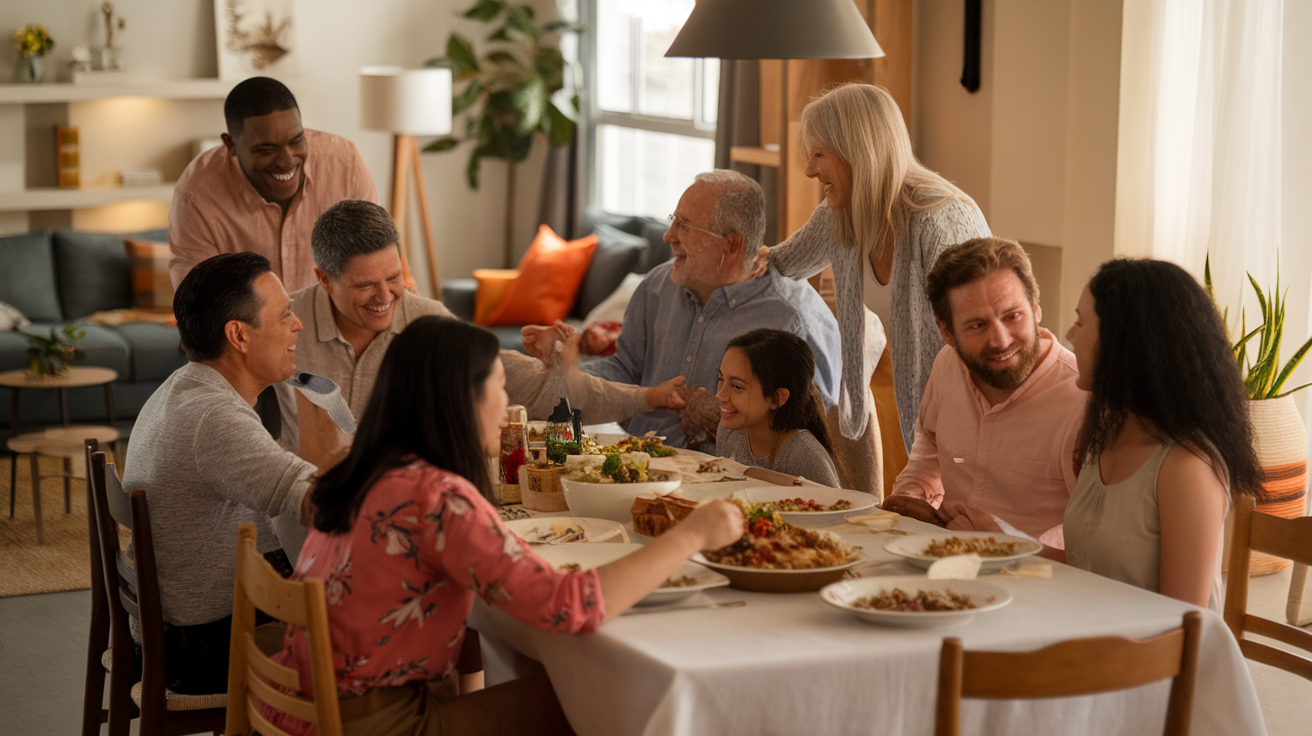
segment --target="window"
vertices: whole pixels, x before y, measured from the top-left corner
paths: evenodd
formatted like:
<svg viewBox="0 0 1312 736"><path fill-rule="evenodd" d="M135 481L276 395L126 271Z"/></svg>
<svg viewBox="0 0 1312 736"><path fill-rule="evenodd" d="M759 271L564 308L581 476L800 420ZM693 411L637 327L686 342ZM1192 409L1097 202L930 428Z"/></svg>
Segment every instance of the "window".
<svg viewBox="0 0 1312 736"><path fill-rule="evenodd" d="M718 59L667 59L663 55L693 8L694 0L589 0L590 27L596 30L588 36L590 42L588 139L592 142L591 203L609 212L660 217L670 214L695 174L713 168L719 73Z"/></svg>

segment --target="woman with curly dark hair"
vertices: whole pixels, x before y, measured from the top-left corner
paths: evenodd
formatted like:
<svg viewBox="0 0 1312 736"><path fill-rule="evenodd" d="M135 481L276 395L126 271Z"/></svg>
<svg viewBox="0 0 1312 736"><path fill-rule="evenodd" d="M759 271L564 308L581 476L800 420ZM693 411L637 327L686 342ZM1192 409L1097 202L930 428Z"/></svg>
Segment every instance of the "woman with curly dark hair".
<svg viewBox="0 0 1312 736"><path fill-rule="evenodd" d="M1080 296L1076 322L1067 333L1077 359L1080 387L1092 392L1077 444L1077 459L1084 464L1064 516L1066 553L1069 564L1219 612L1221 536L1231 494L1256 492L1263 476L1254 451L1241 376L1215 305L1197 281L1180 267L1164 261L1119 259L1104 263Z"/></svg>

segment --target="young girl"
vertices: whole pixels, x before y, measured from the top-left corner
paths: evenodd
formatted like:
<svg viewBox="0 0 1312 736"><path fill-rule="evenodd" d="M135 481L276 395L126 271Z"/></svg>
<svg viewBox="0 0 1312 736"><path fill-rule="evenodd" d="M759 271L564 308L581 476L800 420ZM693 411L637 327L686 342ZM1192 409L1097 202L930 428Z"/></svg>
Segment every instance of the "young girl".
<svg viewBox="0 0 1312 736"><path fill-rule="evenodd" d="M720 403L721 421L716 441L717 454L742 463L805 478L832 487L840 485L831 453L832 449L824 423L820 395L812 383L816 368L809 345L796 335L781 330L761 328L745 333L729 341L718 375L716 396Z"/></svg>
<svg viewBox="0 0 1312 736"><path fill-rule="evenodd" d="M676 527L636 552L592 571L558 571L507 530L487 497L491 489L485 460L500 452L499 427L508 404L497 339L488 331L457 320L430 316L415 320L388 346L378 379L347 458L322 476L312 496L315 517L293 578L317 577L326 581L333 656L345 734L395 735L493 733L506 735L572 733L545 675L533 676L457 697L438 696L426 684L452 676L474 595L537 628L570 634L588 632L625 610L663 582L694 551L727 545L742 535L742 513L723 500L702 505ZM306 637L290 626L285 640L284 663L301 671L302 683L310 683ZM306 725L284 715L278 721L294 733L304 733Z"/></svg>
<svg viewBox="0 0 1312 736"><path fill-rule="evenodd" d="M1252 493L1260 487L1262 472L1254 453L1241 378L1216 306L1194 278L1178 266L1164 261L1119 259L1104 263L1079 299L1076 322L1067 333L1079 366L1078 386L1091 392L1076 452L1084 463L1065 513L1064 528L1068 564L1219 612L1221 531L1232 494Z"/></svg>

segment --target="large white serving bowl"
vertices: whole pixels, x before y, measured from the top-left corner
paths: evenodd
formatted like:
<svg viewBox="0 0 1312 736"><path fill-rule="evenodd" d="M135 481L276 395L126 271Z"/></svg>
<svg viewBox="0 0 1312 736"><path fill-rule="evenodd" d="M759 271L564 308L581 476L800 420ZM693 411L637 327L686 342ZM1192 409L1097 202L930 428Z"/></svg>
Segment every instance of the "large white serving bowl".
<svg viewBox="0 0 1312 736"><path fill-rule="evenodd" d="M606 484L581 482L562 477L561 481L566 502L571 512L579 516L613 520L623 524L631 522L631 508L636 498L643 493L669 493L680 487L681 481L677 480L637 483L620 483Z"/></svg>
<svg viewBox="0 0 1312 736"><path fill-rule="evenodd" d="M852 508L838 511L796 512L779 512L783 520L796 526L806 528L821 528L842 524L844 517L863 513L875 507L878 499L871 494L821 486L786 486L768 485L741 489L733 493L733 497L752 503L777 502L786 499L800 498L813 500L827 506L845 499L852 504Z"/></svg>
<svg viewBox="0 0 1312 736"><path fill-rule="evenodd" d="M984 538L991 537L1001 542L1015 542L1018 546L1016 554L1004 556L981 556L982 560L981 573L997 572L1013 561L1038 553L1044 547L1040 543L1027 539L994 532L956 531L944 531L939 533L905 536L890 540L884 544L885 551L904 558L913 566L924 569L943 558L923 554L923 550L932 542L939 541L953 537L977 537Z"/></svg>
<svg viewBox="0 0 1312 736"><path fill-rule="evenodd" d="M639 544L605 543L577 543L554 545L536 548L536 552L549 563L558 568L567 563L578 564L582 570L591 569L619 559L643 547ZM637 605L654 605L674 602L688 597L699 591L729 585L728 578L694 562L686 561L670 577L687 576L696 581L693 585L675 588L658 588L639 601Z"/></svg>
<svg viewBox="0 0 1312 736"><path fill-rule="evenodd" d="M826 586L820 592L822 600L833 607L846 611L865 622L888 626L913 628L958 625L972 621L978 614L999 609L1013 601L1011 594L1003 588L975 580L930 580L922 576L897 576L893 577L874 577L840 581ZM858 608L851 604L862 598L888 592L898 587L912 597L921 591L951 591L957 594L970 596L978 608L956 611L889 611Z"/></svg>
<svg viewBox="0 0 1312 736"><path fill-rule="evenodd" d="M517 536L533 546L544 546L565 543L596 543L613 541L620 542L629 542L628 536L623 526L618 522L612 520L581 517L553 517L536 517L514 520L505 522L505 526ZM553 532L569 531L576 530L584 538L566 542L548 542L536 541Z"/></svg>

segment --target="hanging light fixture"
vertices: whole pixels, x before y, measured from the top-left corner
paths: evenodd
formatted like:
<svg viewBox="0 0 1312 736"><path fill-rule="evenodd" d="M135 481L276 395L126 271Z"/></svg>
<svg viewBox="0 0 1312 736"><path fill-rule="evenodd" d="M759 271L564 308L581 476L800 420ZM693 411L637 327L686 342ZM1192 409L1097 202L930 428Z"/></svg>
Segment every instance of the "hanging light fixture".
<svg viewBox="0 0 1312 736"><path fill-rule="evenodd" d="M699 0L664 56L671 57L738 59L870 59L885 56L853 0Z"/></svg>

